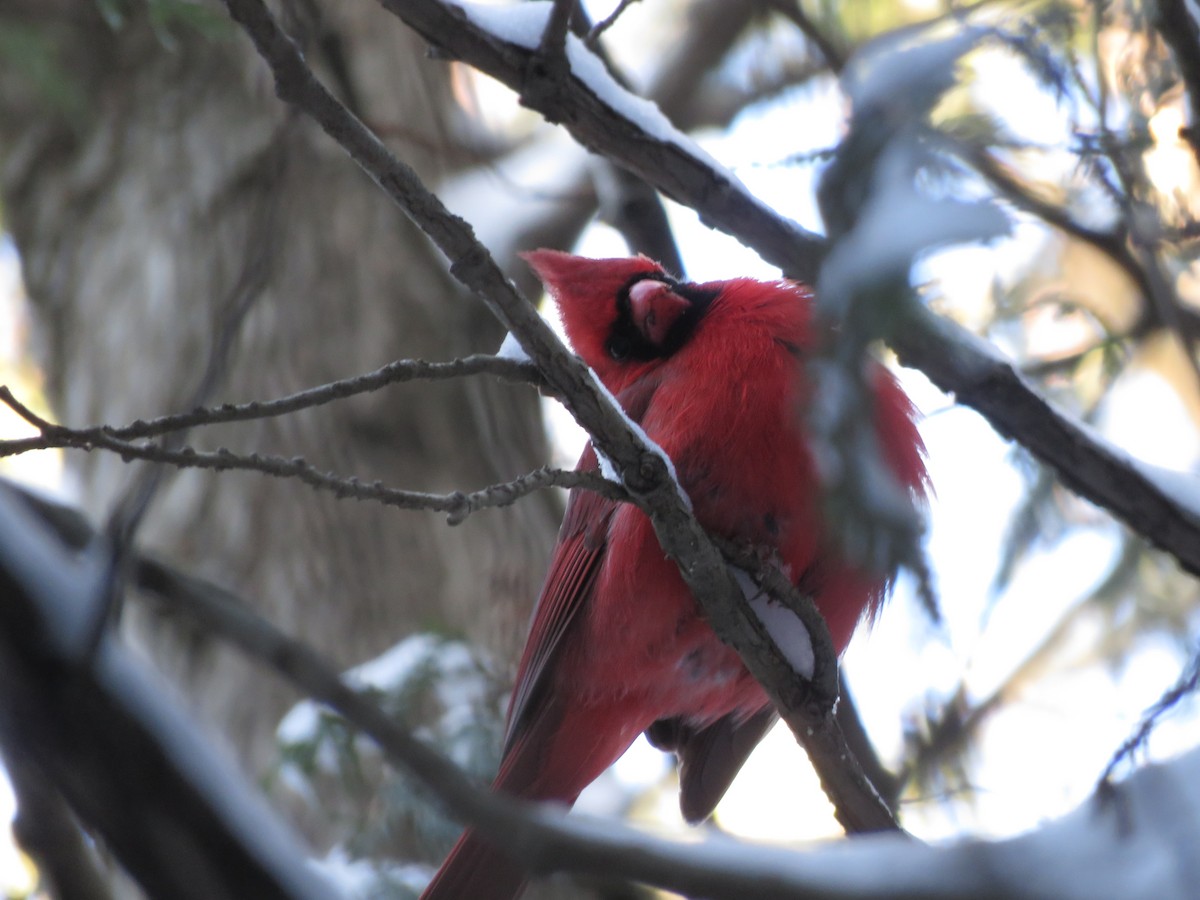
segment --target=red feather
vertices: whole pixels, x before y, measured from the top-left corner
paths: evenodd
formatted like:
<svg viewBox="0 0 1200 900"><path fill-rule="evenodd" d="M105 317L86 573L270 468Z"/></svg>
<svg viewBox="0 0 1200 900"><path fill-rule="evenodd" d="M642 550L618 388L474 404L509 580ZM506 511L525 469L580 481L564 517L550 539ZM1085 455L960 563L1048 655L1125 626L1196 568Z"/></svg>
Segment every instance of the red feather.
<svg viewBox="0 0 1200 900"><path fill-rule="evenodd" d="M773 548L792 579L813 595L840 653L860 619L880 603L887 577L854 571L823 541L817 478L805 436L802 356L812 349L811 294L799 284L744 279L695 285L678 284L647 258L592 261L544 249L526 255L556 301L571 345L614 394L625 410L670 457L700 523L723 538ZM525 798L570 803L645 731L656 745L680 754L682 808L690 822L708 817L746 758L775 719L765 694L732 651L709 628L672 561L664 556L648 519L634 507L575 490L570 501L522 659L510 707L505 749L494 789ZM524 878L519 869L468 829L425 894L425 899L472 898L507 900L518 895ZM899 480L918 496L927 482L912 406L885 368L874 371L877 425L888 463ZM578 467L597 468L590 445Z"/></svg>

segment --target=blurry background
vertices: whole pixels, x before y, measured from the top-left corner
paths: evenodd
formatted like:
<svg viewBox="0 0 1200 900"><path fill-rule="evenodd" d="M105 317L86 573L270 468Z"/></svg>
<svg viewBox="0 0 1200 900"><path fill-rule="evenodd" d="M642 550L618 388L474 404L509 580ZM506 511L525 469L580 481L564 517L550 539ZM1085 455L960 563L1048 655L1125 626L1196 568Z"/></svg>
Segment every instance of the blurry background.
<svg viewBox="0 0 1200 900"><path fill-rule="evenodd" d="M217 4L179 0L0 0L0 378L29 404L64 424L123 423L191 406L206 369L218 375L203 403L269 398L407 357L442 359L497 348L504 334L478 301L460 292L424 239L327 139L277 101L265 70ZM1199 451L1200 380L1192 347L1197 331L1197 159L1182 135L1190 101L1153 12L1137 3L649 0L627 6L601 39L614 67L774 209L820 232L814 186L847 121L836 73L855 49L883 32L927 22L935 35L970 21L996 31L963 61L931 124L965 148L921 187L955 196L999 195L1013 223L1009 238L927 254L911 276L933 309L970 327L1020 366L1051 400L1142 461L1193 477ZM848 684L879 754L902 781L902 824L922 838L1014 835L1080 803L1145 713L1197 657L1197 584L1102 511L1068 493L1031 458L909 369L899 373L920 408L935 489L926 540L944 620L931 622L904 576L878 624L859 633L844 659ZM279 625L346 667L384 655L363 675L388 689L388 703L479 773L494 765L504 701L562 504L546 492L449 528L439 516L346 502L255 474L174 472L140 536L144 548L234 590ZM534 286L514 253L533 246L573 247L588 255L626 255L631 238L653 255L664 236L642 234L656 206L645 190L518 104L510 91L460 65L427 59L423 44L374 4L289 0L276 7L326 82L477 231L524 290ZM406 896L447 847L455 826L432 819L421 797L329 718L301 705L290 692L156 607L129 605L129 633L362 896ZM512 478L549 460L570 466L583 439L559 408L523 387L477 378L399 387L280 419L204 430L196 445L302 456L325 469L422 491L468 490ZM716 826L767 841L795 841L840 834L804 757L784 730L760 748L717 813ZM669 761L642 742L582 799L580 809L681 832ZM132 472L111 454L45 451L0 459L0 473L55 491L102 521ZM779 275L754 254L667 201L663 208L690 280ZM1200 744L1195 702L1185 697L1117 771ZM5 854L0 881L14 897L35 892L32 872ZM1169 288L1150 297L1137 273L1153 268ZM617 11L613 1L585 3L593 23ZM21 421L3 416L4 438L29 433ZM576 897L580 889L560 883L543 891Z"/></svg>

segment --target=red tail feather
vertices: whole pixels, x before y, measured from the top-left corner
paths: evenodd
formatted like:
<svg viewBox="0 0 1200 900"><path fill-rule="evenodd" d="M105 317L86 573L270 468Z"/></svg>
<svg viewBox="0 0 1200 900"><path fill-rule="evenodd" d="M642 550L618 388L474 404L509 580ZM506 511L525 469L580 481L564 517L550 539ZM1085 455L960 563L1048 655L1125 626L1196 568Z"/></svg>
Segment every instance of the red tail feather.
<svg viewBox="0 0 1200 900"><path fill-rule="evenodd" d="M511 900L519 894L526 880L525 873L507 857L470 829L460 839L423 895L423 900Z"/></svg>

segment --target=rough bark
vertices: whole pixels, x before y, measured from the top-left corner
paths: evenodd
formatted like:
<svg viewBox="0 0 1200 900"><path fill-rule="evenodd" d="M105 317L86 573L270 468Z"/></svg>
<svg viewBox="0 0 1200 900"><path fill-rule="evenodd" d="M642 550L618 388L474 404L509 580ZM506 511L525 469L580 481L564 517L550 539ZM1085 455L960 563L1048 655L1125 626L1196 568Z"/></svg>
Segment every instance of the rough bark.
<svg viewBox="0 0 1200 900"><path fill-rule="evenodd" d="M214 35L176 26L157 33L140 17L110 29L90 2L0 0L0 22L32 30L57 59L78 102L53 109L27 72L11 71L0 95L0 145L5 222L21 251L29 293L40 315L42 353L56 415L66 424L119 423L189 405L222 333L234 334L213 402L270 397L410 356L438 359L498 346L502 332L479 304L456 289L428 244L322 134L278 103L261 61L227 22ZM366 659L418 627L439 623L512 660L556 525L554 501L543 495L449 528L440 517L334 500L293 484L251 475L172 474L139 538L144 545L252 600L271 620L347 665ZM299 415L194 434L194 445L300 455L323 467L396 486L443 491L506 480L546 461L535 395L530 390L479 378L435 385L409 385ZM454 173L453 120L445 65L428 63L421 43L370 4L286 3L282 11L316 63L365 119L388 126L395 148L432 182ZM276 716L293 697L205 639L131 606L132 626L208 720L221 727L253 768L265 761ZM97 519L106 515L134 472L109 454L67 456L69 480Z"/></svg>

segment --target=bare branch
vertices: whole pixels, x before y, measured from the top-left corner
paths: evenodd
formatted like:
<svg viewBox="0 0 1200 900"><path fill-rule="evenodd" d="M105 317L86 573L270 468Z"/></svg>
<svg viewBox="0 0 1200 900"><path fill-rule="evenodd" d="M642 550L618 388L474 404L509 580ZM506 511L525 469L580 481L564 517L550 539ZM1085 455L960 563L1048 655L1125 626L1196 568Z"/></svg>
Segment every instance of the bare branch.
<svg viewBox="0 0 1200 900"><path fill-rule="evenodd" d="M1200 689L1200 649L1194 654L1175 684L1169 689L1146 711L1134 732L1122 745L1109 762L1100 779L1101 786L1111 782L1114 771L1118 765L1136 751L1144 746L1154 728L1165 715L1178 706L1182 699Z"/></svg>
<svg viewBox="0 0 1200 900"><path fill-rule="evenodd" d="M621 0L610 15L594 25L587 34L585 42L589 47L594 49L603 33L613 26L628 7L640 0Z"/></svg>
<svg viewBox="0 0 1200 900"><path fill-rule="evenodd" d="M140 667L133 663L109 632L102 632L94 654L78 654L78 638L90 609L102 595L108 577L107 552L76 553L65 550L36 519L6 496L0 498L0 659L0 743L6 758L31 767L62 793L81 820L97 833L151 896L199 900L217 897L252 897L277 900L330 898L332 888L306 866L303 852L261 802L216 755Z"/></svg>
<svg viewBox="0 0 1200 900"><path fill-rule="evenodd" d="M771 897L786 900L949 900L962 897L1031 900L1051 891L1062 900L1090 900L1097 896L1153 896L1173 900L1191 897L1197 875L1194 856L1182 850L1200 840L1192 803L1200 759L1195 753L1166 766L1152 767L1104 790L1105 802L1088 801L1077 812L1015 840L931 846L886 835L802 853L739 845L726 839L684 846L608 822L602 827L492 794L471 781L446 758L419 742L372 699L351 689L309 646L288 638L252 611L252 605L216 586L141 555L133 568L138 585L280 674L305 694L335 711L377 743L389 761L415 775L455 814L474 823L534 872L571 871L625 877L689 895L725 900L748 897ZM73 764L86 768L95 760L111 766L98 781L122 791L121 810L147 794L147 755L137 755L134 766L107 763L106 752L124 721L103 720L105 739L72 745ZM0 526L9 519L14 493L72 547L85 546L96 537L79 513L12 488L0 496ZM43 556L30 553L25 538L13 543L6 532L0 547L0 583L6 580L12 564ZM32 632L0 628L0 667L9 659L7 635L21 634L13 646L30 656ZM0 620L24 610L22 595L7 594ZM41 524L29 517L17 534L47 539ZM1056 860L1041 879L1029 879L1028 871L1048 859ZM36 690L47 694L65 679L51 678L33 683ZM177 880L195 875L195 856L191 866L166 870ZM90 710L76 706L69 722L75 730ZM161 896L212 898L201 892L167 892ZM77 687L91 676L80 671L65 681ZM39 720L37 716L18 730L27 738ZM111 819L98 832L113 844ZM189 758L205 755L203 746L191 746ZM54 757L43 755L38 764L54 764ZM232 895L274 897L273 892ZM5 692L14 689L10 681L0 681ZM175 860L165 844L168 865Z"/></svg>
<svg viewBox="0 0 1200 900"><path fill-rule="evenodd" d="M551 12L541 38L541 42L538 49L538 56L545 60L553 59L566 66L566 39L569 32L571 17L576 5L576 0L552 0Z"/></svg>
<svg viewBox="0 0 1200 900"><path fill-rule="evenodd" d="M153 444L133 443L113 437L105 430L88 429L77 431L36 418L42 425L48 446L89 450L104 449L119 454L124 460L139 459L184 469L228 470L252 471L278 478L294 478L315 489L330 492L339 498L374 502L403 509L445 512L451 525L459 524L478 510L508 506L530 493L550 487L589 489L611 499L622 501L631 499L627 491L619 485L592 472L569 471L544 467L505 483L497 484L469 493L458 491L447 494L436 494L390 488L377 481L366 484L355 477L345 477L322 471L299 457L287 458L256 453L239 454L223 448L213 452L202 452L189 447L168 448ZM0 387L0 400L33 416L5 387Z"/></svg>
<svg viewBox="0 0 1200 900"><path fill-rule="evenodd" d="M1105 255L1130 277L1144 294L1148 294L1145 273L1129 249L1126 234L1120 230L1108 232L1091 228L1077 221L1063 208L1038 196L1012 172L986 150L959 142L953 142L949 145L1004 198L1018 208L1033 215L1067 235L1087 243Z"/></svg>
<svg viewBox="0 0 1200 900"><path fill-rule="evenodd" d="M727 80L710 78L754 21L761 8L757 2L731 3L726 0L698 0L689 7L689 25L679 41L668 49L666 61L647 88L647 95L683 130L727 125L746 105L763 95L757 93L760 87L769 93L805 81L817 73L809 63L787 65L766 77L763 84L731 87ZM619 163L620 157L610 157Z"/></svg>
<svg viewBox="0 0 1200 900"><path fill-rule="evenodd" d="M112 900L112 893L109 889L109 878L102 872L94 851L94 842L86 838L62 796L50 781L27 759L14 755L4 759L6 773L17 798L17 814L13 822L13 835L21 847L36 863L40 876L52 886L53 896L81 900Z"/></svg>
<svg viewBox="0 0 1200 900"><path fill-rule="evenodd" d="M1138 213L1135 209L1129 217L1135 224L1131 235L1134 253L1145 273L1146 297L1160 321L1178 340L1195 382L1196 387L1200 388L1200 362L1197 358L1198 336L1194 329L1189 328L1182 306L1167 272L1155 241L1149 238L1137 224Z"/></svg>
<svg viewBox="0 0 1200 900"><path fill-rule="evenodd" d="M1171 553L1187 571L1200 575L1200 521L1182 499L1146 474L1129 457L1063 413L1040 395L1011 362L1000 357L980 342L965 335L958 325L915 305L910 308L911 325L895 340L900 362L921 369L937 387L955 396L956 402L977 410L1004 436L1017 441L1054 469L1063 485L1109 511L1161 549Z"/></svg>
<svg viewBox="0 0 1200 900"><path fill-rule="evenodd" d="M489 374L509 381L530 383L545 388L545 382L531 363L485 354L476 354L445 362L429 362L421 360L398 360L373 371L295 393L278 399L195 409L190 412L137 421L125 426L95 426L68 430L75 441L84 442L105 437L127 440L153 437L175 431L216 424L248 421L281 416L412 380L439 380L475 374ZM41 431L42 437L7 440L0 440L0 458L33 450L64 445L54 437L64 427L43 420L16 399L6 386L0 386L0 400Z"/></svg>

